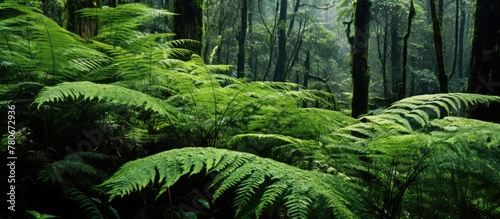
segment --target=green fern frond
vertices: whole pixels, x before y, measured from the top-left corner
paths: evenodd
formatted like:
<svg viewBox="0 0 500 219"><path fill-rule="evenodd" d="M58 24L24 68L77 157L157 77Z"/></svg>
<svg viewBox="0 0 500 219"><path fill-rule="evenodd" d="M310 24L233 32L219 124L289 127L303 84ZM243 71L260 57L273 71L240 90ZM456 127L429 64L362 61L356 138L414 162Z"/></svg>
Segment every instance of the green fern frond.
<svg viewBox="0 0 500 219"><path fill-rule="evenodd" d="M457 115L460 113L461 107L467 108L475 104L487 104L500 101L500 97L494 96L476 94L460 93L451 93L447 94L438 94L422 95L406 98L395 103L375 116L380 117L384 117L405 125L410 124L410 128L422 128L429 124L429 122L435 119L439 119L449 115ZM396 115L395 119L391 119L389 115Z"/></svg>
<svg viewBox="0 0 500 219"><path fill-rule="evenodd" d="M80 190L76 188L70 187L64 187L64 192L67 198L68 198L72 201L78 204L80 210L82 210L86 218L104 218L100 211L99 207L94 202L93 198L90 197L85 194Z"/></svg>
<svg viewBox="0 0 500 219"><path fill-rule="evenodd" d="M353 206L349 206L344 193L349 190L345 181L331 175L302 170L273 160L258 157L250 154L213 148L182 148L168 151L127 163L109 179L102 184L110 198L113 199L117 196L123 196L141 190L151 183L158 183L163 184L159 196L182 176L191 175L201 172L202 166L207 172L219 172L211 185L220 184L214 195L215 200L229 188L236 187L237 194L234 205L240 215L249 213L255 217L261 216L263 211L281 200L288 213L288 217L295 218L304 218L313 211L319 211L326 217L355 218ZM315 205L315 200L326 200L324 205ZM261 188L265 181L271 184L259 190L256 188ZM257 198L258 202L248 202L252 198ZM243 212L244 209L252 209L251 212ZM250 205L258 208L244 208ZM263 191L261 195L259 191Z"/></svg>
<svg viewBox="0 0 500 219"><path fill-rule="evenodd" d="M105 174L96 169L92 166L81 161L73 160L60 160L47 165L39 172L38 177L42 182L49 182L54 184L63 182L64 178L73 176L74 177L79 177L83 178L88 177L88 182L78 182L84 184L89 183L93 180L90 179L104 179Z"/></svg>
<svg viewBox="0 0 500 219"><path fill-rule="evenodd" d="M174 14L162 9L153 9L141 4L121 4L116 7L90 8L83 9L78 12L85 16L96 17L100 22L100 28L97 36L92 39L94 39L115 46L126 46L135 38L140 34L137 30L138 26L152 23L153 19L158 17L170 16Z"/></svg>
<svg viewBox="0 0 500 219"><path fill-rule="evenodd" d="M102 101L106 103L129 106L144 110L151 110L165 116L169 116L173 120L180 118L179 112L175 108L164 101L134 90L119 86L110 84L94 84L96 83L81 81L83 82L66 82L55 86L45 87L39 94L34 102L39 107L43 104L48 103L52 103L65 100L66 98L70 98L74 100L79 99Z"/></svg>

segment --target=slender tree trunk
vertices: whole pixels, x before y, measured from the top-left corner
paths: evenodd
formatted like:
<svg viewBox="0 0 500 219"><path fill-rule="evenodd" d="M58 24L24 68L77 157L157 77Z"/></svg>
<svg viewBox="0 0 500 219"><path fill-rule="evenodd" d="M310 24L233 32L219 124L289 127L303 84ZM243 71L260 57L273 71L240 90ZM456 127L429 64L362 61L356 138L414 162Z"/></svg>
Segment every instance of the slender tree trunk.
<svg viewBox="0 0 500 219"><path fill-rule="evenodd" d="M451 79L454 74L455 74L456 70L457 61L458 51L458 44L459 38L458 40L459 34L459 14L460 0L456 0L455 17L455 30L454 49L454 56L452 66L452 70L449 78Z"/></svg>
<svg viewBox="0 0 500 219"><path fill-rule="evenodd" d="M401 50L400 46L399 23L399 16L396 14L400 12L394 11L391 15L391 22L390 22L392 26L391 29L391 72L392 90L393 94L397 94L399 89L398 88L399 80L401 69Z"/></svg>
<svg viewBox="0 0 500 219"><path fill-rule="evenodd" d="M464 52L463 54L464 46L465 25L466 17L465 12L465 8L462 4L462 8L460 14L460 27L459 32L458 55L458 64L457 62L458 68L458 72L459 78L464 78L463 64L463 60Z"/></svg>
<svg viewBox="0 0 500 219"><path fill-rule="evenodd" d="M280 13L278 25L278 56L274 75L273 77L273 81L285 81L284 75L285 77L286 59L286 27L287 5L287 0L281 0L280 7Z"/></svg>
<svg viewBox="0 0 500 219"><path fill-rule="evenodd" d="M248 5L248 39L251 43L250 44L250 52L249 50L250 55L248 60L248 64L250 71L251 69L251 74L253 74L253 81L256 81L257 77L257 71L253 69L255 69L257 64L255 58L256 57L255 50L255 45L252 44L254 36L253 35L253 22L255 10L254 9L254 0L249 0Z"/></svg>
<svg viewBox="0 0 500 219"><path fill-rule="evenodd" d="M470 93L476 93L500 96L500 20L500 1L496 0L475 0L474 23L472 45L472 52L468 87L467 91ZM483 106L472 107L469 111L470 117L489 121L500 122L500 114L499 116L500 107L500 103L493 103L489 107Z"/></svg>
<svg viewBox="0 0 500 219"><path fill-rule="evenodd" d="M290 22L287 34L289 36L291 31L293 28L295 20L296 14L298 11L300 4L300 0L296 0L296 2L294 8L294 9Z"/></svg>
<svg viewBox="0 0 500 219"><path fill-rule="evenodd" d="M246 0L242 0L241 11L240 10L241 16L241 27L240 31L238 35L238 40L237 71L237 78L244 78L245 76L245 48L246 36L247 28L248 6L248 1Z"/></svg>
<svg viewBox="0 0 500 219"><path fill-rule="evenodd" d="M412 21L415 15L416 14L413 0L411 0L410 3L410 10L408 16L407 29L406 33L403 38L404 42L403 43L403 53L402 58L403 56L402 77L402 85L401 90L399 94L399 99L402 99L406 97L407 74L407 67L408 47L408 42L411 32Z"/></svg>
<svg viewBox="0 0 500 219"><path fill-rule="evenodd" d="M436 7L436 0L430 0L430 4L431 12L433 27L433 34L435 50L436 60L438 69L438 73L439 87L440 93L448 93L448 77L445 66L444 62L443 45L443 40L442 38L440 21L437 14Z"/></svg>
<svg viewBox="0 0 500 219"><path fill-rule="evenodd" d="M174 16L174 27L175 39L191 39L200 42L199 44L189 46L188 49L191 49L195 54L201 55L202 45L201 46L203 31L203 0L174 0L174 11L177 15Z"/></svg>
<svg viewBox="0 0 500 219"><path fill-rule="evenodd" d="M352 110L352 117L356 118L368 112L368 98L369 84L368 61L369 30L370 12L370 8L371 4L370 0L358 0L355 6L355 16L354 25L355 29L354 42L351 53L352 57L352 75L353 87Z"/></svg>
<svg viewBox="0 0 500 219"><path fill-rule="evenodd" d="M385 24L383 33L384 37L383 42L382 48L383 46L383 50L381 50L380 45L380 31L377 32L377 38L376 36L377 42L377 48L379 59L381 63L382 73L383 84L383 88L384 98L388 98L389 92L388 88L387 75L387 53L388 47L387 43L388 39L388 31L389 23L387 18Z"/></svg>

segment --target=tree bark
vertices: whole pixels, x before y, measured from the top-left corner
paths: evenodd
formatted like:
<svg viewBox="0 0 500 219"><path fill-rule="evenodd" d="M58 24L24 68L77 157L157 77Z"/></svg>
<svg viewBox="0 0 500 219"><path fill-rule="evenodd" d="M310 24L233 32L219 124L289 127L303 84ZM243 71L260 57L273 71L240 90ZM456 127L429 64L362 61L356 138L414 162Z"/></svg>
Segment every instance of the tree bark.
<svg viewBox="0 0 500 219"><path fill-rule="evenodd" d="M376 36L377 41L377 45L379 60L381 64L382 72L383 84L383 88L384 98L388 98L389 96L388 84L387 79L387 53L388 47L387 43L388 39L388 30L389 24L388 19L385 19L384 32L383 46L383 50L381 52L380 43L380 31L377 32L377 38Z"/></svg>
<svg viewBox="0 0 500 219"><path fill-rule="evenodd" d="M285 77L286 59L286 27L287 5L287 0L281 0L280 7L280 14L278 24L278 56L275 71L273 78L273 81L285 81L284 75Z"/></svg>
<svg viewBox="0 0 500 219"><path fill-rule="evenodd" d="M81 36L84 39L88 39L93 37L97 35L98 31L98 23L96 19L91 17L83 17L76 11L86 8L99 8L102 6L102 2L100 0L96 1L88 0L67 0L66 5L68 17L66 29Z"/></svg>
<svg viewBox="0 0 500 219"><path fill-rule="evenodd" d="M355 6L355 18L354 22L355 32L353 45L351 50L352 60L352 75L353 87L352 110L352 117L356 118L368 112L369 84L368 61L369 30L370 12L370 8L371 4L370 0L358 0Z"/></svg>
<svg viewBox="0 0 500 219"><path fill-rule="evenodd" d="M248 7L248 1L246 0L242 0L241 11L240 10L241 16L241 27L240 31L238 35L238 46L237 65L237 78L244 78L245 76L245 47L247 27Z"/></svg>
<svg viewBox="0 0 500 219"><path fill-rule="evenodd" d="M201 46L203 31L203 0L174 0L174 11L177 15L174 16L174 27L175 39L191 39L200 42L199 44L195 45L188 46L187 50L188 49L192 50L195 54L201 55L202 45Z"/></svg>
<svg viewBox="0 0 500 219"><path fill-rule="evenodd" d="M293 28L295 20L296 14L298 11L300 4L300 0L296 0L296 2L294 8L294 9L290 22L287 34L289 36L291 31Z"/></svg>
<svg viewBox="0 0 500 219"><path fill-rule="evenodd" d="M398 88L399 80L401 69L401 50L400 45L399 24L399 16L396 14L400 12L394 11L391 15L391 22L390 22L392 26L391 29L391 70L392 92L395 94L399 93L398 92Z"/></svg>
<svg viewBox="0 0 500 219"><path fill-rule="evenodd" d="M459 34L458 53L458 62L457 60L458 72L459 78L464 78L463 64L463 60L464 52L463 54L464 46L465 24L466 18L465 12L465 8L463 5L460 14L460 25Z"/></svg>
<svg viewBox="0 0 500 219"><path fill-rule="evenodd" d="M443 40L442 38L440 21L436 9L436 0L430 0L430 4L431 14L433 26L433 33L435 52L437 65L439 85L440 93L448 93L448 77L445 66L444 62L443 45Z"/></svg>
<svg viewBox="0 0 500 219"><path fill-rule="evenodd" d="M500 96L500 20L500 1L496 0L475 0L474 23L470 72L467 91L470 93L476 93ZM500 122L500 117L498 113L500 110L500 103L492 103L489 107L480 105L481 106L472 107L469 111L469 116L473 118L496 122Z"/></svg>
<svg viewBox="0 0 500 219"><path fill-rule="evenodd" d="M459 14L460 0L456 0L455 14L455 30L454 35L455 33L454 46L454 55L452 67L452 70L450 74L450 79L455 74L456 70L457 59L458 53L458 49L459 25Z"/></svg>
<svg viewBox="0 0 500 219"><path fill-rule="evenodd" d="M411 32L412 21L415 15L416 14L413 0L411 0L410 3L410 10L408 15L407 28L406 34L404 35L403 40L404 40L403 45L403 53L402 58L403 56L402 77L402 85L401 90L399 94L398 99L402 99L406 97L407 66L408 48L408 42Z"/></svg>

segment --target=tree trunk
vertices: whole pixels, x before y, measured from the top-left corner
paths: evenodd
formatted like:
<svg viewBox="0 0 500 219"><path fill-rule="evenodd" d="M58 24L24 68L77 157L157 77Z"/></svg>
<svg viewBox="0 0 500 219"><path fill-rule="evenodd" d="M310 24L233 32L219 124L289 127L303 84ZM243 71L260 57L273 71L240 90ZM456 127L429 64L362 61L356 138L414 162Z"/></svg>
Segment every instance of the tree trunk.
<svg viewBox="0 0 500 219"><path fill-rule="evenodd" d="M290 22L287 34L289 36L291 31L293 28L295 20L296 14L298 11L300 4L300 0L296 0L296 2L294 8L294 9Z"/></svg>
<svg viewBox="0 0 500 219"><path fill-rule="evenodd" d="M368 0L358 0L355 6L355 16L354 25L355 29L354 42L351 52L352 58L352 75L353 87L352 110L352 117L356 118L357 117L368 112L368 97L369 85L368 62L369 29L370 11L371 2Z"/></svg>
<svg viewBox="0 0 500 219"><path fill-rule="evenodd" d="M471 65L467 92L500 96L500 20L500 1L496 0L476 0L475 4L474 23L472 45ZM472 107L469 111L470 117L478 119L491 121L500 122L500 117L498 113L500 110L500 103L493 103L489 107L483 106Z"/></svg>
<svg viewBox="0 0 500 219"><path fill-rule="evenodd" d="M464 78L463 65L463 60L464 52L463 54L464 46L465 24L466 18L465 12L465 8L466 7L462 6L460 17L460 25L459 34L458 53L458 62L457 60L458 72L459 78Z"/></svg>
<svg viewBox="0 0 500 219"><path fill-rule="evenodd" d="M68 17L66 29L81 36L84 39L88 39L93 37L97 35L98 27L98 23L96 19L91 17L83 17L76 11L86 8L100 8L102 3L100 0L96 1L90 0L67 0L66 5Z"/></svg>
<svg viewBox="0 0 500 219"><path fill-rule="evenodd" d="M249 0L248 5L248 38L251 43L250 42L250 47L248 63L249 69L251 69L251 73L253 74L253 81L257 81L257 73L256 69L257 65L256 60L255 45L251 45L254 39L253 32L253 22L255 10L254 9L254 0Z"/></svg>
<svg viewBox="0 0 500 219"><path fill-rule="evenodd" d="M456 0L455 14L455 28L454 51L454 55L452 67L452 70L450 74L450 80L456 71L457 58L458 54L458 49L459 25L459 14L460 0Z"/></svg>
<svg viewBox="0 0 500 219"><path fill-rule="evenodd" d="M391 22L390 22L392 26L391 29L391 70L392 92L396 94L398 93L398 87L401 68L401 51L400 44L399 25L399 21L397 13L400 13L396 11L394 11L391 15Z"/></svg>
<svg viewBox="0 0 500 219"><path fill-rule="evenodd" d="M435 50L436 59L437 65L439 85L440 93L448 93L448 75L446 74L446 70L444 62L443 45L443 40L442 38L440 21L436 9L436 0L430 0L431 15L432 19L433 27L433 34Z"/></svg>
<svg viewBox="0 0 500 219"><path fill-rule="evenodd" d="M201 55L202 44L201 46L203 31L203 0L174 0L174 11L177 15L174 16L174 27L175 39L190 39L195 40L199 42L199 44L187 46L187 50L188 49L192 50L195 54Z"/></svg>
<svg viewBox="0 0 500 219"><path fill-rule="evenodd" d="M411 0L410 3L410 10L408 16L407 30L406 33L403 38L404 42L403 43L403 53L402 58L403 56L402 77L402 84L401 91L399 94L399 99L402 99L406 97L407 66L408 48L408 42L411 32L412 21L415 15L416 14L413 0Z"/></svg>
<svg viewBox="0 0 500 219"><path fill-rule="evenodd" d="M280 7L280 13L278 25L278 56L274 75L273 77L273 81L285 81L284 75L285 77L286 59L286 27L287 5L287 0L281 0Z"/></svg>
<svg viewBox="0 0 500 219"><path fill-rule="evenodd" d="M381 63L383 84L383 88L384 98L388 98L389 97L389 93L387 79L387 53L388 47L387 43L388 39L388 30L389 24L388 19L385 19L384 31L383 32L384 36L383 43L383 49L381 52L380 43L380 31L377 32L377 45L379 60Z"/></svg>
<svg viewBox="0 0 500 219"><path fill-rule="evenodd" d="M238 40L237 71L237 78L244 78L245 76L245 46L247 26L248 6L248 2L247 0L243 0L242 2L241 9L241 27L240 31L238 35Z"/></svg>
<svg viewBox="0 0 500 219"><path fill-rule="evenodd" d="M304 63L304 67L305 71L303 85L306 90L308 88L308 84L310 75L310 50L308 50L306 54L306 58ZM303 103L303 108L307 108L307 100L304 100Z"/></svg>

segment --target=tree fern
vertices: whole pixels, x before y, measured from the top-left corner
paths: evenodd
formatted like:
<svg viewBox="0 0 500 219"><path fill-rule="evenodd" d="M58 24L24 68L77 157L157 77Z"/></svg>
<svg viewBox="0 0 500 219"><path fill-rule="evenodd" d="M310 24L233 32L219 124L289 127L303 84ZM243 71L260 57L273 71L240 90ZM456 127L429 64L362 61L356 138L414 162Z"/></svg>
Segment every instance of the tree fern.
<svg viewBox="0 0 500 219"><path fill-rule="evenodd" d="M201 173L203 169L205 173L214 172L218 173L212 185L219 184L214 196L215 200L230 188L236 187L236 195L234 203L237 214L241 216L260 217L266 209L280 201L287 211L288 217L297 218L305 218L311 214L321 215L325 217L355 218L355 206L350 205L348 199L354 198L350 192L346 181L332 175L302 170L291 166L268 159L258 157L250 154L213 148L185 148L181 149L175 149L130 162L121 167L112 177L102 184L111 199L138 191L153 183L158 183L162 186L157 195L160 196L181 177ZM264 182L271 183L261 190L256 189L263 186ZM250 198L257 202L249 202ZM317 206L316 201L323 204Z"/></svg>

